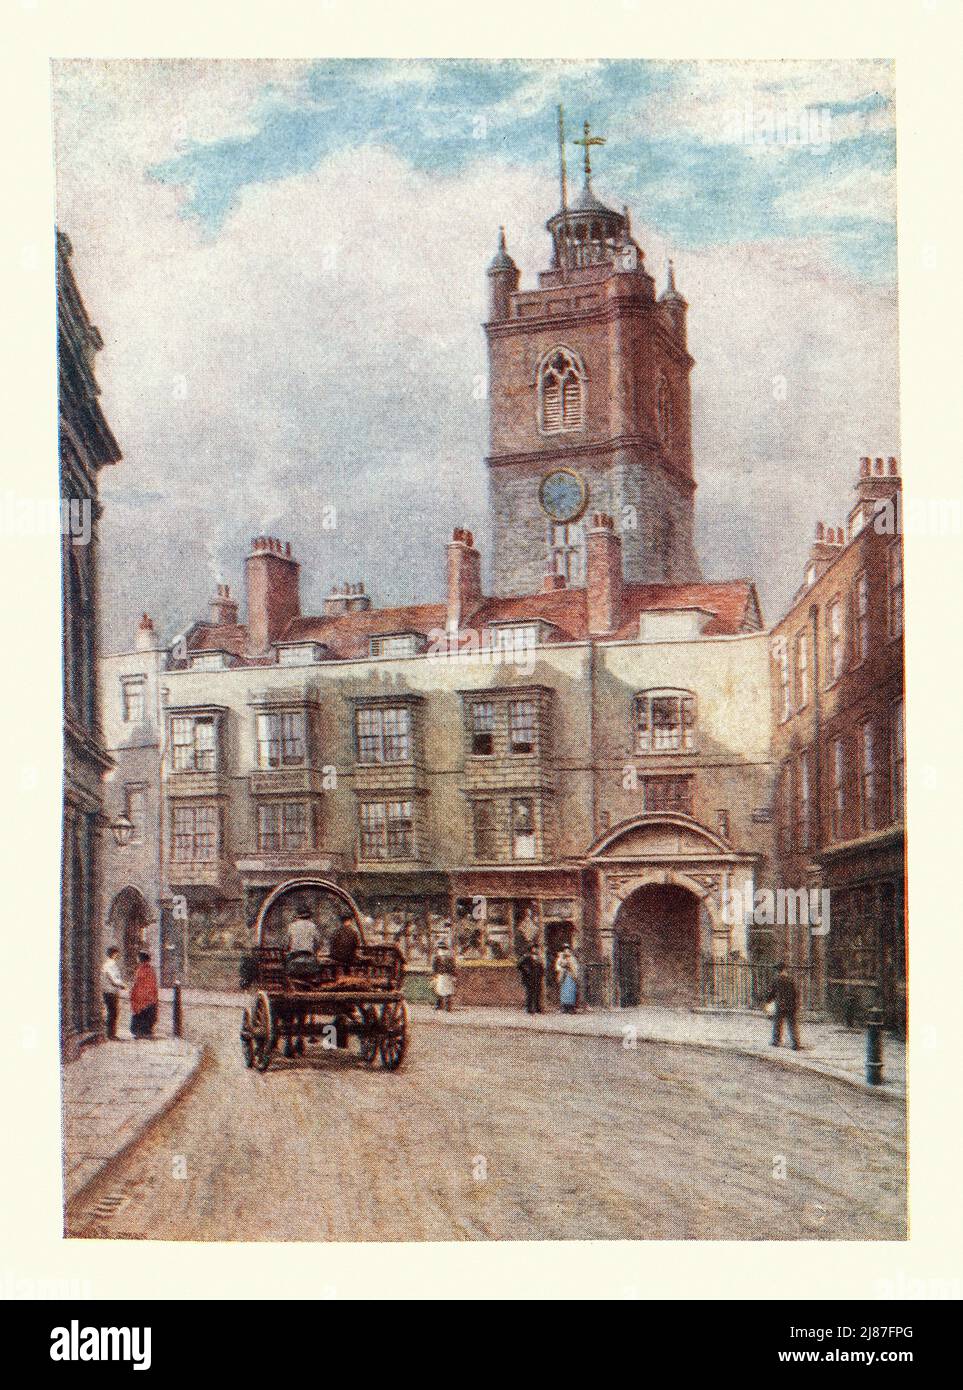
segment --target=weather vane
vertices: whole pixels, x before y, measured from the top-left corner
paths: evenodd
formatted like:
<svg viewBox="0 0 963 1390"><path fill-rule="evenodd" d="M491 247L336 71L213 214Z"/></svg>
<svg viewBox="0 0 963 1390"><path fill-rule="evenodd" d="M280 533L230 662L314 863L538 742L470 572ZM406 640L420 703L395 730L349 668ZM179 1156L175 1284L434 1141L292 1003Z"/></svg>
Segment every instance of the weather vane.
<svg viewBox="0 0 963 1390"><path fill-rule="evenodd" d="M591 135L589 122L585 120L583 129L584 131L583 138L574 140L573 143L584 148L584 169L586 184L590 181L591 174L590 151L592 147L604 145L606 142L605 138Z"/></svg>

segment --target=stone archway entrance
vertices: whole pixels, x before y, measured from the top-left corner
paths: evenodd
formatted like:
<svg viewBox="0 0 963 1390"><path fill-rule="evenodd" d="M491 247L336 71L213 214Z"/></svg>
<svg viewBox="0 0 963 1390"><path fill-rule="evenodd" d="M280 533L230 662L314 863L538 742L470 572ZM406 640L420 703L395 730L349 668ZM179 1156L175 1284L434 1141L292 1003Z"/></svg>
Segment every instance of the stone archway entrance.
<svg viewBox="0 0 963 1390"><path fill-rule="evenodd" d="M150 920L146 901L136 888L126 887L114 898L108 917L108 941L118 946L121 954L121 970L125 980L130 981L138 963L138 952L147 946L147 927Z"/></svg>
<svg viewBox="0 0 963 1390"><path fill-rule="evenodd" d="M686 888L670 883L644 885L630 894L619 907L613 927L613 984L616 997L623 1008L645 1003L691 1005L697 998L699 983L700 935L700 899Z"/></svg>
<svg viewBox="0 0 963 1390"><path fill-rule="evenodd" d="M596 870L597 916L602 960L610 969L605 993L615 1006L631 1007L638 1003L692 1006L700 1001L702 962L746 957L746 922L730 908L732 886L737 885L743 901L751 902L757 853L742 851L692 817L681 813L639 815L606 830L589 850L588 863Z"/></svg>

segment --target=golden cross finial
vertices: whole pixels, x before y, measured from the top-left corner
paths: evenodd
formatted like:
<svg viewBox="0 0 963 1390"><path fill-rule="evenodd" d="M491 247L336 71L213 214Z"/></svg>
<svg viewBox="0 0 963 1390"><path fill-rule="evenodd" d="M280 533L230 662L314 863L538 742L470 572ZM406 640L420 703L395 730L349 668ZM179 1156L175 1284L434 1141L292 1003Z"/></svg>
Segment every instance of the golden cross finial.
<svg viewBox="0 0 963 1390"><path fill-rule="evenodd" d="M583 130L583 138L574 140L573 143L584 148L584 170L586 182L590 180L591 173L590 156L590 151L592 147L604 145L606 141L604 137L592 136L589 122L585 120Z"/></svg>

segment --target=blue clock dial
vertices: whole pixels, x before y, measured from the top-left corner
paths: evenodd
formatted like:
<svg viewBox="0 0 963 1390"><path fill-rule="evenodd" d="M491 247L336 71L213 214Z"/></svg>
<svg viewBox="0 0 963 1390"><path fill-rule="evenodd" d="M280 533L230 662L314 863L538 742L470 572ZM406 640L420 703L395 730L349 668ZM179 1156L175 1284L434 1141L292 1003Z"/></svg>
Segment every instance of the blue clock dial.
<svg viewBox="0 0 963 1390"><path fill-rule="evenodd" d="M588 491L584 479L576 472L563 468L546 475L541 482L539 492L541 506L547 515L556 523L566 523L576 520L584 512L588 497Z"/></svg>

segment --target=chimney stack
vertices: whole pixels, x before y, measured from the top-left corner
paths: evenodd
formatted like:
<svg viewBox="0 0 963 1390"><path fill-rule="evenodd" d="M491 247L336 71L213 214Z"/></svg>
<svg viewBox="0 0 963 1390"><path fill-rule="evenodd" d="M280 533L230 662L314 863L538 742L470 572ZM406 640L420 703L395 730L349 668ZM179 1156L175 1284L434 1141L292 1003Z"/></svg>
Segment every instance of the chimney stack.
<svg viewBox="0 0 963 1390"><path fill-rule="evenodd" d="M447 623L449 630L457 630L468 624L483 602L480 554L475 547L472 532L465 527L456 527L446 549L447 565Z"/></svg>
<svg viewBox="0 0 963 1390"><path fill-rule="evenodd" d="M238 605L237 600L232 598L228 584L218 584L216 595L211 602L211 621L214 626L231 625L236 625L238 620Z"/></svg>
<svg viewBox="0 0 963 1390"><path fill-rule="evenodd" d="M147 613L143 613L136 632L135 647L137 651L151 651L157 649L156 633L152 619Z"/></svg>
<svg viewBox="0 0 963 1390"><path fill-rule="evenodd" d="M620 537L616 534L612 517L603 513L594 513L587 534L587 568L586 585L588 630L590 634L603 634L612 632L618 627L621 617L623 594L622 549Z"/></svg>
<svg viewBox="0 0 963 1390"><path fill-rule="evenodd" d="M880 457L872 458L866 457L860 458L860 473L856 485L856 493L860 502L876 502L880 500L892 501L901 492L901 480L898 461L894 455L884 459Z"/></svg>
<svg viewBox="0 0 963 1390"><path fill-rule="evenodd" d="M278 538L261 536L254 539L246 563L248 622L248 643L253 655L264 655L279 638L292 618L300 616L299 581L299 564L292 558L290 543L285 547Z"/></svg>
<svg viewBox="0 0 963 1390"><path fill-rule="evenodd" d="M361 581L351 583L343 580L340 585L335 583L323 603L323 611L326 616L338 616L350 612L371 610L371 598L365 591L365 584Z"/></svg>
<svg viewBox="0 0 963 1390"><path fill-rule="evenodd" d="M819 578L837 557L845 543L844 531L842 527L827 526L821 521L816 523L814 540L810 552L808 565L815 567L815 578Z"/></svg>

